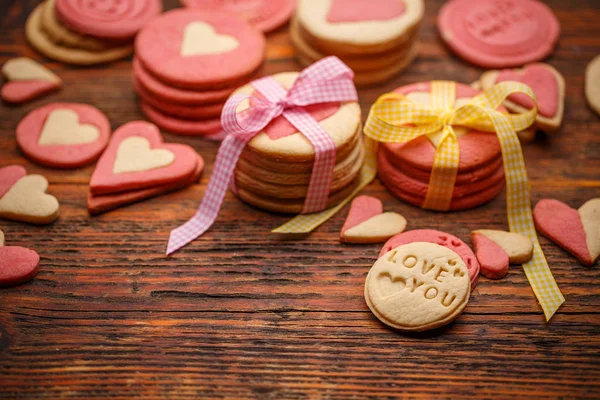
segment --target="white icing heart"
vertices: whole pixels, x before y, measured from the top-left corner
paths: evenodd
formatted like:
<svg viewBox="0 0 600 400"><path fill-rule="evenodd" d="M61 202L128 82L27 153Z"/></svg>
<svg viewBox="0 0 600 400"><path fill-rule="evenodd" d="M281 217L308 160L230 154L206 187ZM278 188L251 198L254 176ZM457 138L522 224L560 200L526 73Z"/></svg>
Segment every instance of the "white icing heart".
<svg viewBox="0 0 600 400"><path fill-rule="evenodd" d="M113 173L116 174L131 172L140 172L165 167L173 163L175 156L170 150L164 149L151 149L149 140L140 136L132 136L125 139L121 142L117 151L115 162L113 166Z"/></svg>
<svg viewBox="0 0 600 400"><path fill-rule="evenodd" d="M38 81L59 82L62 80L51 71L42 65L33 60L23 57L12 59L3 64L2 72L9 81L29 81L33 80Z"/></svg>
<svg viewBox="0 0 600 400"><path fill-rule="evenodd" d="M90 143L96 141L100 134L99 130L96 126L89 124L80 124L78 114L72 110L68 109L58 109L49 113L44 125L41 133L38 139L38 144L42 146L61 145L74 145Z"/></svg>
<svg viewBox="0 0 600 400"><path fill-rule="evenodd" d="M238 40L234 37L229 35L219 34L215 31L214 27L204 22L190 22L185 28L180 53L182 57L201 55L217 54L229 52L235 49L239 46Z"/></svg>

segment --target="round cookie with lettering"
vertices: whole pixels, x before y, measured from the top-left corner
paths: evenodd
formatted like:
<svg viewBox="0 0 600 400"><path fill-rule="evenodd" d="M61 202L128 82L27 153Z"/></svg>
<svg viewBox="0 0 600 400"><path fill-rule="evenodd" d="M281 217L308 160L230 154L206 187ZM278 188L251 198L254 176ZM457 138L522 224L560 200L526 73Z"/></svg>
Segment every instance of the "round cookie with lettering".
<svg viewBox="0 0 600 400"><path fill-rule="evenodd" d="M495 68L518 67L531 62L543 59L551 54L560 35L560 23L549 7L536 0L451 0L442 7L438 17L438 27L443 39L456 54L475 65L487 68Z"/></svg>
<svg viewBox="0 0 600 400"><path fill-rule="evenodd" d="M106 116L98 109L90 105L73 103L52 103L34 110L27 115L18 125L16 131L17 143L26 156L41 165L58 168L77 168L94 162L100 155L108 143L111 131L110 124Z"/></svg>
<svg viewBox="0 0 600 400"><path fill-rule="evenodd" d="M161 15L145 26L136 37L135 46L136 57L149 72L159 79L173 86L183 87L187 89L216 89L234 85L246 79L259 68L265 58L265 37L238 16L222 12L192 9L176 9Z"/></svg>
<svg viewBox="0 0 600 400"><path fill-rule="evenodd" d="M401 331L426 331L446 325L458 317L467 305L470 295L469 273L465 264L459 255L446 247L431 242L415 242L394 248L379 258L370 270L366 278L364 294L367 305L376 317L385 324Z"/></svg>

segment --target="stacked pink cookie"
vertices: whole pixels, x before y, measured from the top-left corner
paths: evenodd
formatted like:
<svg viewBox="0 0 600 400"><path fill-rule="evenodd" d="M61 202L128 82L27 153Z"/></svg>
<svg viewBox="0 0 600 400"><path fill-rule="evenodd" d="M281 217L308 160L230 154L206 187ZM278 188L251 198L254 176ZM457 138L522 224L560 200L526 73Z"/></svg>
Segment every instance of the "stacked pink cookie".
<svg viewBox="0 0 600 400"><path fill-rule="evenodd" d="M164 14L151 22L139 33L135 45L136 57L134 61L134 86L140 98L142 111L155 124L174 133L189 135L209 135L221 131L220 114L225 101L236 88L250 80L262 64L265 54L265 40L262 34L239 17L218 11L179 9Z"/></svg>

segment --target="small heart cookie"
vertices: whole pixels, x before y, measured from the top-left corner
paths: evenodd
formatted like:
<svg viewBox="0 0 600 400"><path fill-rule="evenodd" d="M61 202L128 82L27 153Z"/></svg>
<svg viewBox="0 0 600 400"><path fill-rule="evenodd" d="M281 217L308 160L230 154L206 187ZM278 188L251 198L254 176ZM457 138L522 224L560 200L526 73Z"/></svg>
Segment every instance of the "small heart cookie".
<svg viewBox="0 0 600 400"><path fill-rule="evenodd" d="M126 124L115 131L106 150L99 160L90 182L90 190L93 195L111 194L163 185L184 180L193 174L197 167L198 161L197 153L190 146L178 144L164 144L160 132L156 126L150 123L142 121L135 121Z"/></svg>
<svg viewBox="0 0 600 400"><path fill-rule="evenodd" d="M42 175L28 175L20 177L12 186L2 194L3 188L5 189L8 185L3 184L4 179L0 180L0 217L8 219L36 224L48 224L56 220L59 216L59 203L55 197L45 193L48 186L48 181ZM8 173L14 175L7 181L14 180L15 176L21 176L22 171L19 171L13 166L0 169L0 177L6 169L11 169L14 171Z"/></svg>
<svg viewBox="0 0 600 400"><path fill-rule="evenodd" d="M481 268L481 273L488 278L493 279L499 279L504 277L508 272L509 264L522 264L527 262L533 257L533 242L526 236L510 232L498 230L484 230L476 230L471 233L471 237L477 258Z"/></svg>
<svg viewBox="0 0 600 400"><path fill-rule="evenodd" d="M22 57L13 59L5 63L1 71L8 81L2 87L1 94L4 101L11 103L22 103L39 97L44 94L51 92L60 88L62 83L61 79L55 74L44 66L29 58Z"/></svg>
<svg viewBox="0 0 600 400"><path fill-rule="evenodd" d="M29 281L37 274L40 258L36 252L19 246L4 246L4 234L0 229L0 286L14 286Z"/></svg>
<svg viewBox="0 0 600 400"><path fill-rule="evenodd" d="M532 88L538 103L538 115L536 119L536 126L548 133L552 133L558 130L561 126L564 113L565 93L565 81L561 73L551 66L544 63L531 63L520 69L492 70L484 73L480 80L483 90L487 90L499 82L510 81L516 81L526 84ZM503 104L513 112L522 113L534 107L534 103L528 96L519 93L511 95Z"/></svg>
<svg viewBox="0 0 600 400"><path fill-rule="evenodd" d="M543 235L554 242L577 258L583 265L592 266L600 255L600 197L587 202L578 210L573 209L561 201L550 199L539 200L534 209L533 214L536 227Z"/></svg>
<svg viewBox="0 0 600 400"><path fill-rule="evenodd" d="M398 214L391 212L383 213L383 205L379 199L369 196L360 196L352 201L348 216L341 231L340 238L341 242L366 244L367 243L380 243L399 233L403 232L406 227L407 222L405 218Z"/></svg>

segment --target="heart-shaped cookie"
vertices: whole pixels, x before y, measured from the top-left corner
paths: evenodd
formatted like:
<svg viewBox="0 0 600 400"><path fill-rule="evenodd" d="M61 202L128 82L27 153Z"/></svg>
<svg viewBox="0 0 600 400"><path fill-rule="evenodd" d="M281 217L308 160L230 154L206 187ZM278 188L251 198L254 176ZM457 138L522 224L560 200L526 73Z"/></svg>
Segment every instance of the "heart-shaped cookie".
<svg viewBox="0 0 600 400"><path fill-rule="evenodd" d="M192 175L196 169L198 162L198 157L195 151L187 145L175 144L164 144L160 132L156 126L150 123L142 121L136 121L125 124L114 133L106 150L99 160L90 182L90 190L93 195L110 194L147 188L181 181Z"/></svg>
<svg viewBox="0 0 600 400"><path fill-rule="evenodd" d="M26 171L24 167L16 165L12 165L0 168L0 199L13 187L15 183L26 175Z"/></svg>
<svg viewBox="0 0 600 400"><path fill-rule="evenodd" d="M480 81L483 89L487 90L499 82L510 81L516 81L526 84L532 88L538 103L538 113L536 124L539 128L549 133L556 131L561 125L564 113L565 91L565 82L563 76L552 66L542 63L527 64L523 69L492 70L483 74ZM504 105L513 112L523 112L534 107L533 100L523 94L518 93L510 96Z"/></svg>
<svg viewBox="0 0 600 400"><path fill-rule="evenodd" d="M96 141L100 135L100 131L96 125L80 123L78 115L76 112L70 109L57 109L49 112L38 139L38 145L44 146L76 145L90 143Z"/></svg>
<svg viewBox="0 0 600 400"><path fill-rule="evenodd" d="M593 199L583 205L579 211L572 208L560 201L552 199L542 199L536 205L533 212L535 224L539 232L573 255L583 264L589 266L594 264L600 253L598 237L600 237L600 199Z"/></svg>
<svg viewBox="0 0 600 400"><path fill-rule="evenodd" d="M55 197L45 193L48 186L48 181L42 175L28 175L19 179L0 199L0 217L25 222L36 224L48 224L56 220L59 216L59 203Z"/></svg>
<svg viewBox="0 0 600 400"><path fill-rule="evenodd" d="M327 18L327 22L332 23L350 23L366 21L387 21L398 17L404 14L406 7L403 0L372 0L368 1L362 0L331 0L331 4Z"/></svg>
<svg viewBox="0 0 600 400"><path fill-rule="evenodd" d="M12 286L20 284L30 280L37 274L40 258L36 252L19 246L4 246L4 233L0 230L0 286Z"/></svg>
<svg viewBox="0 0 600 400"><path fill-rule="evenodd" d="M359 196L352 201L349 213L340 233L340 241L347 243L380 243L399 233L403 232L406 227L407 222L405 218L398 214L391 212L383 213L383 206L380 200L374 197L368 196Z"/></svg>
<svg viewBox="0 0 600 400"><path fill-rule="evenodd" d="M226 53L234 50L239 46L239 42L235 37L228 35L218 34L213 26L201 21L188 23L184 30L180 54L184 57Z"/></svg>
<svg viewBox="0 0 600 400"><path fill-rule="evenodd" d="M50 70L33 60L23 57L10 60L3 65L2 72L8 81L4 85L1 92L2 98L6 101L12 103L23 103L60 88L62 83L60 78Z"/></svg>
<svg viewBox="0 0 600 400"><path fill-rule="evenodd" d="M495 230L479 230L471 232L471 237L475 252L481 268L481 273L485 276L491 279L499 279L504 277L508 272L509 264L522 264L527 262L533 257L533 242L526 236L510 232Z"/></svg>

